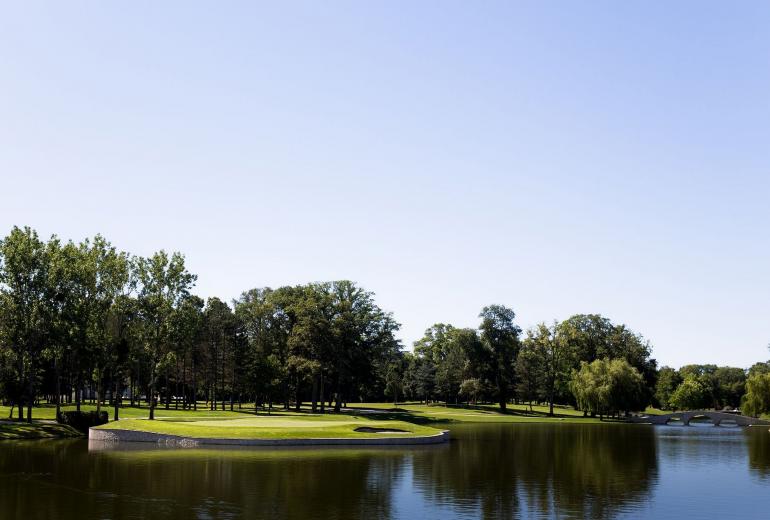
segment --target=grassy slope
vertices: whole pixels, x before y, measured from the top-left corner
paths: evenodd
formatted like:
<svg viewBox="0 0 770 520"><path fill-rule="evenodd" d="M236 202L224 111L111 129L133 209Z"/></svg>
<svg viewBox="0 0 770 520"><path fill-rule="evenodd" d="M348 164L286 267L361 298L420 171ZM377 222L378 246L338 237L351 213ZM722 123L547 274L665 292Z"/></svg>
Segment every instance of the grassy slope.
<svg viewBox="0 0 770 520"><path fill-rule="evenodd" d="M56 424L35 422L31 423L7 422L0 422L0 440L40 439L49 438L77 437L83 435L68 426Z"/></svg>
<svg viewBox="0 0 770 520"><path fill-rule="evenodd" d="M354 410L372 409L383 411L372 415L376 417L397 419L424 424L431 424L436 426L458 422L477 423L483 422L504 423L537 423L545 422L596 423L600 422L598 418L589 418L583 417L583 413L568 407L555 407L553 417L548 416L548 408L544 406L534 406L531 411L529 406L519 405L509 405L506 413L501 413L498 407L493 405L461 406L426 405L413 403L399 404L396 408L392 404L382 403L369 403L352 406Z"/></svg>

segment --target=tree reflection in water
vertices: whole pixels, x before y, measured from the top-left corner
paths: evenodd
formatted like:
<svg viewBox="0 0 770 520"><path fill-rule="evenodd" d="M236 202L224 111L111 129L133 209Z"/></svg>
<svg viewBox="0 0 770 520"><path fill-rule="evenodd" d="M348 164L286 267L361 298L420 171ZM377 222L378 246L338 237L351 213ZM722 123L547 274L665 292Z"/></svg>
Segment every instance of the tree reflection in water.
<svg viewBox="0 0 770 520"><path fill-rule="evenodd" d="M460 439L451 446L454 453L448 456L427 453L415 455L414 472L418 488L436 502L453 503L467 510L474 509L484 518L518 517L527 512L537 511L539 515L582 518L606 518L646 498L657 474L656 440L653 428L621 425L543 425L479 425L457 428L454 435Z"/></svg>
<svg viewBox="0 0 770 520"><path fill-rule="evenodd" d="M0 444L0 500L5 514L15 518L216 518L278 518L299 519L328 518L408 518L416 514L496 518L532 515L545 516L606 518L644 499L657 475L655 434L652 428L620 425L461 425L453 429L455 438L449 445L430 447L359 449L163 449L145 445L89 450L85 441L49 441Z"/></svg>
<svg viewBox="0 0 770 520"><path fill-rule="evenodd" d="M745 433L748 449L749 466L753 474L764 480L770 481L770 435L765 427L754 427L747 428Z"/></svg>
<svg viewBox="0 0 770 520"><path fill-rule="evenodd" d="M84 441L21 443L0 445L0 503L17 518L51 518L66 519L99 517L119 519L148 518L386 518L391 517L391 485L401 475L405 456L402 450L373 450L305 449L283 450L236 449L219 450L150 448L146 445L117 447L107 450L89 451Z"/></svg>

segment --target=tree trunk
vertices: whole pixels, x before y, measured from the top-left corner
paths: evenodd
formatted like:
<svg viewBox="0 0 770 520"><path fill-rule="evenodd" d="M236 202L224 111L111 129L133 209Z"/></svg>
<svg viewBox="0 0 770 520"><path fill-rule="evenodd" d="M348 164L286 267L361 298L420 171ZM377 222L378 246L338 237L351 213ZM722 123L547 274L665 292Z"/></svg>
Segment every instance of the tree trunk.
<svg viewBox="0 0 770 520"><path fill-rule="evenodd" d="M113 420L118 422L119 418L119 410L121 402L120 385L120 378L116 376L115 381L115 393L113 401L114 401L114 409Z"/></svg>
<svg viewBox="0 0 770 520"><path fill-rule="evenodd" d="M81 401L82 397L81 392L81 383L79 379L76 382L75 394L76 406L76 411L80 412L81 410Z"/></svg>
<svg viewBox="0 0 770 520"><path fill-rule="evenodd" d="M320 378L319 398L320 404L320 410L322 414L325 413L324 390L324 375L321 371Z"/></svg>
<svg viewBox="0 0 770 520"><path fill-rule="evenodd" d="M230 404L230 411L233 411L234 396L236 388L236 378L235 365L235 361L233 358L233 362L231 365L231 381ZM239 403L239 410L240 408L240 401ZM239 402L240 400L240 394L239 396Z"/></svg>
<svg viewBox="0 0 770 520"><path fill-rule="evenodd" d="M165 410L169 410L170 406L170 402L171 396L169 380L168 369L167 367L165 370L165 383L166 389Z"/></svg>
<svg viewBox="0 0 770 520"><path fill-rule="evenodd" d="M58 362L58 358L54 358L55 367L56 389L56 397L55 395L56 403L56 418L58 421L61 411L61 384L60 371Z"/></svg>
<svg viewBox="0 0 770 520"><path fill-rule="evenodd" d="M96 394L96 411L98 415L101 410L101 404L102 398L101 394L102 386L102 374L100 369L97 369L97 373Z"/></svg>
<svg viewBox="0 0 770 520"><path fill-rule="evenodd" d="M550 382L549 389L549 415L552 416L554 415L554 399L555 387L555 383L553 380Z"/></svg>
<svg viewBox="0 0 770 520"><path fill-rule="evenodd" d="M502 377L498 375L498 383L497 381L499 400L499 406L501 411L506 411L507 403L507 393L505 389L505 384L502 379Z"/></svg>
<svg viewBox="0 0 770 520"><path fill-rule="evenodd" d="M296 385L295 390L295 411L299 413L301 406L300 387L299 382L299 377L297 377Z"/></svg>
<svg viewBox="0 0 770 520"><path fill-rule="evenodd" d="M34 390L33 386L34 384L32 375L35 373L34 366L31 370L31 374L29 378L27 389L27 417L26 419L28 423L32 423L32 410L34 399Z"/></svg>
<svg viewBox="0 0 770 520"><path fill-rule="evenodd" d="M32 422L32 403L35 397L32 386L34 383L32 380L32 376L35 372L34 366L27 375L27 422L30 423Z"/></svg>
<svg viewBox="0 0 770 520"><path fill-rule="evenodd" d="M226 351L223 345L222 354L222 376L220 379L220 393L222 400L221 404L222 406L221 408L223 412L225 409L225 382L226 372L225 359Z"/></svg>
<svg viewBox="0 0 770 520"><path fill-rule="evenodd" d="M195 360L194 355L191 360L191 369L192 375L191 373L193 384L193 393L192 397L193 403L193 410L197 411L197 380L195 372Z"/></svg>
<svg viewBox="0 0 770 520"><path fill-rule="evenodd" d="M183 398L183 409L187 410L189 406L189 389L187 383L187 366L186 362L187 360L187 356L186 351L183 357L182 368L182 376Z"/></svg>
<svg viewBox="0 0 770 520"><path fill-rule="evenodd" d="M318 384L318 379L317 375L314 375L312 383L311 400L311 405L312 413L317 413Z"/></svg>
<svg viewBox="0 0 770 520"><path fill-rule="evenodd" d="M341 409L341 385L340 376L338 373L336 380L335 386L336 386L335 398L335 402L334 409L335 413L340 413Z"/></svg>
<svg viewBox="0 0 770 520"><path fill-rule="evenodd" d="M150 408L149 413L149 419L154 421L155 415L154 417L155 405L155 370L154 365L151 370L151 377L149 389L149 404Z"/></svg>

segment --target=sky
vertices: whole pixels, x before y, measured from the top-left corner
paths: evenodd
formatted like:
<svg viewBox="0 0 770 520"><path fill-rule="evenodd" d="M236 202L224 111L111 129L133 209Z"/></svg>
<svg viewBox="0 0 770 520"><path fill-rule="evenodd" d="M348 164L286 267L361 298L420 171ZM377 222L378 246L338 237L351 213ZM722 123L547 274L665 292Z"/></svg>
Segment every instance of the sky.
<svg viewBox="0 0 770 520"><path fill-rule="evenodd" d="M497 302L513 308L523 329L580 313L599 313L644 335L660 364L715 363L747 367L770 356L770 15L768 2L465 2L427 1L413 2L0 2L0 235L16 224L77 241L100 232L119 248L141 256L161 249L184 252L189 269L198 275L196 293L230 300L249 288L341 279L358 281L403 325L399 335L408 347L434 322L476 327L481 307Z"/></svg>

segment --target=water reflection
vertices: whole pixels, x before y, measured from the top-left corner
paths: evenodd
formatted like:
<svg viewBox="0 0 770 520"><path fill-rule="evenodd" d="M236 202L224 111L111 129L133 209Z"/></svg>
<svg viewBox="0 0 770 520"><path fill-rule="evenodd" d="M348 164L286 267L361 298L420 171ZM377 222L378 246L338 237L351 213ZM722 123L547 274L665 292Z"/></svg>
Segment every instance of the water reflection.
<svg viewBox="0 0 770 520"><path fill-rule="evenodd" d="M764 427L755 427L747 429L746 434L748 453L749 466L753 474L762 480L770 482L770 436Z"/></svg>
<svg viewBox="0 0 770 520"><path fill-rule="evenodd" d="M452 455L447 457L429 453L417 454L414 466L416 484L431 500L476 508L479 516L493 518L521 516L534 511L543 516L563 516L579 518L604 518L645 498L656 475L657 459L654 429L646 427L628 427L617 425L542 425L475 425L454 429L453 434L460 440L452 445Z"/></svg>
<svg viewBox="0 0 770 520"><path fill-rule="evenodd" d="M453 426L454 441L442 446L360 449L168 449L146 444L90 447L83 441L0 442L0 517L33 519L106 518L287 518L291 519L404 518L605 518L649 516L735 510L735 496L740 495L744 518L770 505L770 435L766 430L600 425L485 425Z"/></svg>

